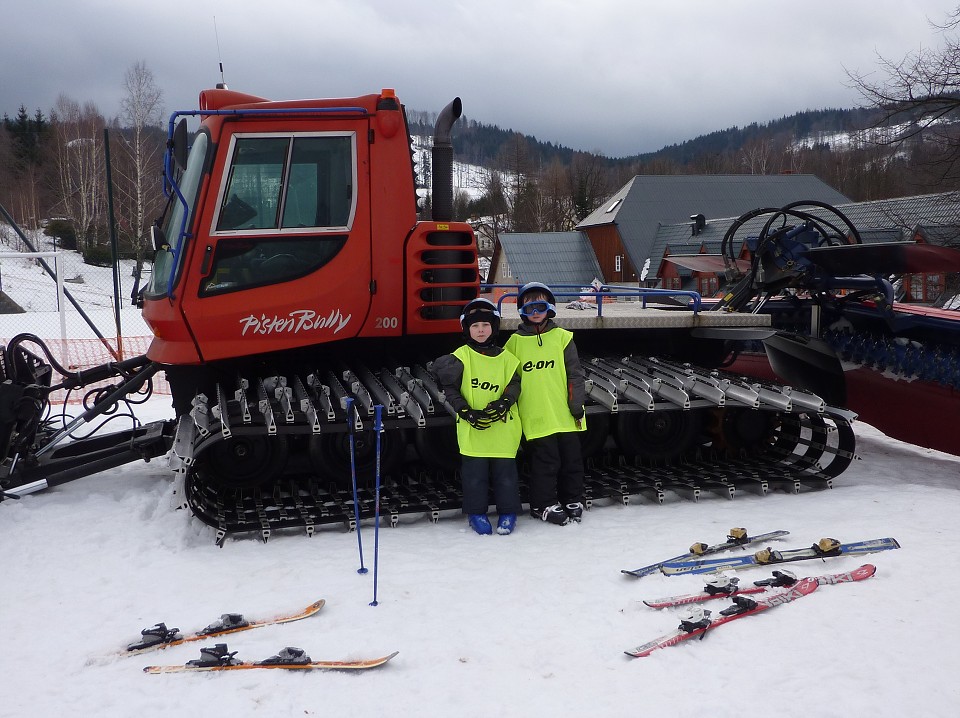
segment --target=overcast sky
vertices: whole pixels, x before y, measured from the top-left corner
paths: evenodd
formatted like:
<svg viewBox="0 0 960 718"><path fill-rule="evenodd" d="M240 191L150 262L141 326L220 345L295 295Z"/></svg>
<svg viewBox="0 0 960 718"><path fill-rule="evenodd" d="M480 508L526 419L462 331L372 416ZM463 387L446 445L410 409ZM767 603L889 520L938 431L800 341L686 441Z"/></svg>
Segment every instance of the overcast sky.
<svg viewBox="0 0 960 718"><path fill-rule="evenodd" d="M392 86L410 110L439 110L452 98L460 95L467 118L535 135L541 140L612 156L633 155L735 125L764 122L807 109L856 106L859 101L846 73L878 71L877 55L896 60L917 49L939 46L940 37L927 20L942 22L959 0L689 0L447 0L165 0L147 3L134 0L32 0L14 3L4 11L0 39L0 114L15 115L20 105L48 114L61 93L81 103L92 101L107 118L118 115L125 70L142 59L164 93L164 111L196 109L198 91L220 81L219 62L230 88L272 99L359 96Z"/></svg>

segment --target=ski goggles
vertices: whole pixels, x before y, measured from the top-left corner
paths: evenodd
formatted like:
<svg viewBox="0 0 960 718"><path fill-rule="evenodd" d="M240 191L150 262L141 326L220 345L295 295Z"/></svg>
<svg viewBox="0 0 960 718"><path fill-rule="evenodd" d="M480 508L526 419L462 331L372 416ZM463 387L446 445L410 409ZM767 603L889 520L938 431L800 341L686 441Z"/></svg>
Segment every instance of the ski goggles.
<svg viewBox="0 0 960 718"><path fill-rule="evenodd" d="M552 311L556 312L554 305L546 301L532 301L534 302L529 302L520 307L519 312L522 316L530 316L539 313L547 313L548 311Z"/></svg>

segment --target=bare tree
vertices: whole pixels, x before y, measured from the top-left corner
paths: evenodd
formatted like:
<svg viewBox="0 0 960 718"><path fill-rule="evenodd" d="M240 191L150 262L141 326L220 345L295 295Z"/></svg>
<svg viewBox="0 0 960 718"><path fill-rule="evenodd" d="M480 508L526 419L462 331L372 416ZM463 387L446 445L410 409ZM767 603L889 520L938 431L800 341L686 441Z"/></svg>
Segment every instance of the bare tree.
<svg viewBox="0 0 960 718"><path fill-rule="evenodd" d="M515 133L503 144L498 153L497 164L507 182L503 195L506 199L509 207L508 225L512 231L535 231L531 217L533 193L535 166L527 138L519 133Z"/></svg>
<svg viewBox="0 0 960 718"><path fill-rule="evenodd" d="M509 208L501 175L499 172L494 171L487 174L485 192L477 204L478 214L476 218L472 220L475 226L482 226L483 232L492 242L494 246L498 243L500 233L510 230L508 219Z"/></svg>
<svg viewBox="0 0 960 718"><path fill-rule="evenodd" d="M163 92L157 86L152 72L142 60L130 65L124 77L125 94L121 102L121 119L129 136L121 134L120 151L129 161L120 165L118 191L123 196L129 209L129 233L135 254L137 275L141 271L146 252L149 246L148 230L150 217L158 211L162 196L160 189L155 180L163 149L159 133L163 112Z"/></svg>
<svg viewBox="0 0 960 718"><path fill-rule="evenodd" d="M573 211L572 196L569 185L569 177L566 169L563 164L558 158L554 159L541 173L539 185L540 189L542 225L540 230L547 231L565 231L571 229L576 223Z"/></svg>
<svg viewBox="0 0 960 718"><path fill-rule="evenodd" d="M574 154L570 165L568 182L571 194L572 209L576 222L582 220L597 208L609 193L606 178L606 173L603 161L600 156L590 153L579 152Z"/></svg>
<svg viewBox="0 0 960 718"><path fill-rule="evenodd" d="M900 149L913 149L921 145L926 148L925 164L936 168L930 179L936 184L956 184L960 179L960 134L956 122L960 116L960 42L954 33L960 25L960 7L956 7L942 24L930 23L942 35L943 43L939 49L921 49L907 55L899 61L877 56L884 79L874 82L868 74L848 72L853 85L870 106L879 108L879 119L872 125L878 132L874 141Z"/></svg>
<svg viewBox="0 0 960 718"><path fill-rule="evenodd" d="M56 134L57 195L65 213L73 219L78 237L78 248L84 249L97 241L98 233L105 225L104 161L103 150L103 137L104 119L94 104L87 102L83 106L64 95L60 95L56 104L52 123Z"/></svg>
<svg viewBox="0 0 960 718"><path fill-rule="evenodd" d="M765 175L770 173L770 168L773 153L770 139L766 138L752 139L745 143L740 153L741 157L741 165L752 175Z"/></svg>

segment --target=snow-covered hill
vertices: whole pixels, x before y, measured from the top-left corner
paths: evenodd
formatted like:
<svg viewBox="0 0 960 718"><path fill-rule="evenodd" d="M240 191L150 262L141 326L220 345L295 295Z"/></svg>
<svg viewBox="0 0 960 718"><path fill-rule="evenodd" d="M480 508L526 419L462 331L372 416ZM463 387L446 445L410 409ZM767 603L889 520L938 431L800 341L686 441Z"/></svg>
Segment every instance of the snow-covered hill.
<svg viewBox="0 0 960 718"><path fill-rule="evenodd" d="M453 175L454 191L464 192L470 199L479 199L485 192L492 171L483 167L454 160L453 165ZM418 185L424 187L429 187L431 183L430 167L431 163L432 137L412 136Z"/></svg>

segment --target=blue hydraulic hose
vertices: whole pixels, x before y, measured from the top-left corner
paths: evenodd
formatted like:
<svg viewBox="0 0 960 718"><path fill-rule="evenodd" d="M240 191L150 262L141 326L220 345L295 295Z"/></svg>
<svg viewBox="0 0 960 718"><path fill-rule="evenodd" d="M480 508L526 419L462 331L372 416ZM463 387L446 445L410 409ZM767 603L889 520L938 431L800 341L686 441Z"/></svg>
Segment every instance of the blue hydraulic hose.
<svg viewBox="0 0 960 718"><path fill-rule="evenodd" d="M360 515L357 484L357 477L355 459L355 435L354 412L354 399L350 396L346 401L347 420L349 435L349 443L353 499L360 565L360 567L357 572L364 575L368 570L364 567L360 519Z"/></svg>
<svg viewBox="0 0 960 718"><path fill-rule="evenodd" d="M373 600L369 605L374 606L378 605L377 596L378 561L380 510L381 466L381 448L382 414L383 406L378 404L375 408L375 420L374 429L376 437L376 462L375 485L374 526L375 535L373 581Z"/></svg>

